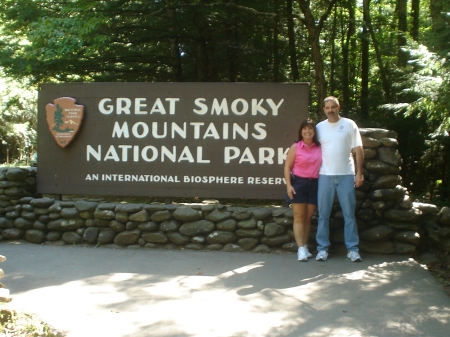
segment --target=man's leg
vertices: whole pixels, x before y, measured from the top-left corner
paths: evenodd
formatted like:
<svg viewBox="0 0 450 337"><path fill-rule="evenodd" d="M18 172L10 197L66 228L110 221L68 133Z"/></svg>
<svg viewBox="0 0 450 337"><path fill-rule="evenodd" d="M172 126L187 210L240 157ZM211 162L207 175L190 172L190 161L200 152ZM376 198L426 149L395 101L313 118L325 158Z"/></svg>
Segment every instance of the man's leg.
<svg viewBox="0 0 450 337"><path fill-rule="evenodd" d="M318 245L317 249L320 251L327 251L330 245L329 234L329 221L330 217L335 193L334 182L334 176L319 175L318 184L318 211L319 215L318 226L316 237L316 240Z"/></svg>
<svg viewBox="0 0 450 337"><path fill-rule="evenodd" d="M358 250L359 239L358 230L356 222L355 212L356 202L355 198L354 175L343 175L338 177L338 183L336 189L344 219L345 223L344 229L344 233L345 243L348 251L353 251L357 252Z"/></svg>

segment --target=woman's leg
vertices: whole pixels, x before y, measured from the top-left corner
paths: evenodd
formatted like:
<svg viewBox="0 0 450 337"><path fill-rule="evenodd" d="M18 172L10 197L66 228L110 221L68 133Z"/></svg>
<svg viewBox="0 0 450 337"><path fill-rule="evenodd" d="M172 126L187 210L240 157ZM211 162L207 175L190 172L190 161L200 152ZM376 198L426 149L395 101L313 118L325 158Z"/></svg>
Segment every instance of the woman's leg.
<svg viewBox="0 0 450 337"><path fill-rule="evenodd" d="M303 229L304 227L303 234L303 246L306 246L308 242L309 238L310 231L311 225L311 220L316 210L317 206L313 204L306 204L306 208L304 224Z"/></svg>
<svg viewBox="0 0 450 337"><path fill-rule="evenodd" d="M294 237L297 244L299 248L304 246L308 239L305 235L305 223L307 212L307 204L292 203L292 207L294 219L293 220L293 227ZM308 236L309 234L309 228L308 230Z"/></svg>

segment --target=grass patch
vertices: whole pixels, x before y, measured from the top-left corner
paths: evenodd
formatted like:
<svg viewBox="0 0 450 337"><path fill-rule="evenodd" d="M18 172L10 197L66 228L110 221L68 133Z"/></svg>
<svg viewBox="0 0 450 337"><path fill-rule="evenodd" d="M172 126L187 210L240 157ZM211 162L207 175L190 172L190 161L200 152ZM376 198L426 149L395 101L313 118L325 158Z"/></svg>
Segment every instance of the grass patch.
<svg viewBox="0 0 450 337"><path fill-rule="evenodd" d="M12 310L3 307L0 311L0 336L41 337L64 337L66 334L56 330L46 323L32 315Z"/></svg>

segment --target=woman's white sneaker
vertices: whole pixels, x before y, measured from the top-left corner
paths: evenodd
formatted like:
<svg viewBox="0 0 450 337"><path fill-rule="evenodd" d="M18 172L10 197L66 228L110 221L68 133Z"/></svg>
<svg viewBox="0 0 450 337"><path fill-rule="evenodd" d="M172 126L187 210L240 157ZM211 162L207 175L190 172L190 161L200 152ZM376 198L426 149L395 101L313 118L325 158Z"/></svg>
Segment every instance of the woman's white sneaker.
<svg viewBox="0 0 450 337"><path fill-rule="evenodd" d="M301 247L299 248L298 249L297 255L298 257L298 261L303 262L304 262L308 261L307 252L306 248L305 247Z"/></svg>
<svg viewBox="0 0 450 337"><path fill-rule="evenodd" d="M310 252L307 247L307 245L304 246L304 247L306 251L307 258L310 258L314 256L310 253Z"/></svg>

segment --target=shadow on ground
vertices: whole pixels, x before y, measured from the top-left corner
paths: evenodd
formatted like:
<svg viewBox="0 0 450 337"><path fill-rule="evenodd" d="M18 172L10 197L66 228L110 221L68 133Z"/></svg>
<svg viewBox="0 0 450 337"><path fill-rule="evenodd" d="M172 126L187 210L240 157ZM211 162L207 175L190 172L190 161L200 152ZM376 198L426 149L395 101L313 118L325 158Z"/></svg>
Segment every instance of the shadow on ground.
<svg viewBox="0 0 450 337"><path fill-rule="evenodd" d="M294 254L267 254L190 251L113 249L76 246L55 247L22 243L4 243L0 244L0 253L8 258L2 265L6 275L4 281L14 297L11 305L35 313L57 328L68 331L68 336L156 336L160 337L221 336L424 336L447 336L450 319L450 299L428 271L413 260L403 256L365 255L362 263L352 263L342 255L332 255L327 262L310 261L306 263L297 262Z"/></svg>

